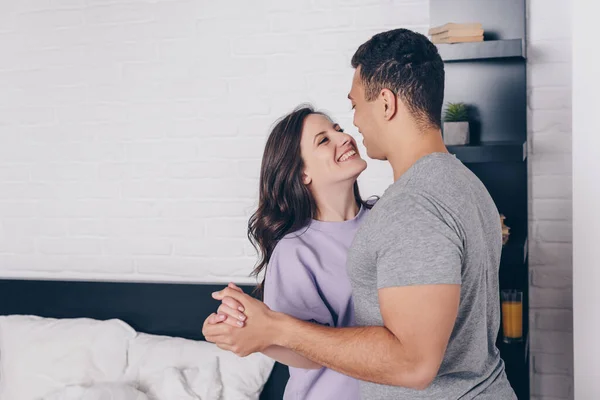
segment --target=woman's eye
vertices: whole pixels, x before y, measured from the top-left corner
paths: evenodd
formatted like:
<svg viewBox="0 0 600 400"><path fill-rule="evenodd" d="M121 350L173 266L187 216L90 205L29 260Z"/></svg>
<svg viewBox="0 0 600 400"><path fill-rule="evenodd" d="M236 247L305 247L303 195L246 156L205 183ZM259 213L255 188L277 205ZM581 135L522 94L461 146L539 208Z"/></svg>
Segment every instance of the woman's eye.
<svg viewBox="0 0 600 400"><path fill-rule="evenodd" d="M327 137L325 137L318 143L321 144L322 144L329 140Z"/></svg>

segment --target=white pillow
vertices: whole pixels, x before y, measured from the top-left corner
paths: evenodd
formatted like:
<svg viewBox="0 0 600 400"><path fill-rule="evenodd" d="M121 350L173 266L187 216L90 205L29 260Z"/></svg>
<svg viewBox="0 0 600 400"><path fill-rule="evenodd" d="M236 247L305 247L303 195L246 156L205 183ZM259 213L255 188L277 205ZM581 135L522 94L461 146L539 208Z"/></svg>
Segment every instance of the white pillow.
<svg viewBox="0 0 600 400"><path fill-rule="evenodd" d="M152 375L147 382L149 387L146 392L151 400L219 400L221 395L220 391L216 394L206 393L206 378L198 368L187 369L183 371L174 367L170 367L157 374Z"/></svg>
<svg viewBox="0 0 600 400"><path fill-rule="evenodd" d="M136 333L130 326L119 320L100 321L86 318L70 319L58 319L29 316L12 315L0 317L0 399L21 400L31 400L39 398L70 385L90 385L97 382L109 382L118 381L125 371L127 360L127 349L129 341L135 337Z"/></svg>
<svg viewBox="0 0 600 400"><path fill-rule="evenodd" d="M203 342L197 343L186 339L140 333L130 341L128 359L128 367L125 373L125 380L132 382L136 382L143 391L151 390L152 386L156 387L157 381L164 380L165 376L172 381L174 377L172 369L179 371L183 371L193 377L193 392L203 400L220 400L223 388L220 377L219 370L218 357L205 351Z"/></svg>
<svg viewBox="0 0 600 400"><path fill-rule="evenodd" d="M222 381L224 386L223 395L223 400L238 400L242 399L253 400L258 400L274 366L274 360L260 353L252 354L244 358L239 357L231 352L219 349L216 345L210 343L212 350L218 354Z"/></svg>
<svg viewBox="0 0 600 400"><path fill-rule="evenodd" d="M206 383L213 382L201 393L195 390L202 400L215 398L221 400L258 399L263 388L272 370L274 363L272 359L261 354L254 354L242 359L231 353L220 349L212 343L201 341L196 341L179 338L140 333L130 344L129 353L129 367L126 373L127 379L139 381L142 386L149 380L151 376L168 368L173 367L183 370L196 367ZM210 376L215 370L217 375Z"/></svg>
<svg viewBox="0 0 600 400"><path fill-rule="evenodd" d="M68 386L50 395L44 397L43 400L149 400L145 394L130 386L118 383L102 383L89 386L83 386L79 385L73 386Z"/></svg>

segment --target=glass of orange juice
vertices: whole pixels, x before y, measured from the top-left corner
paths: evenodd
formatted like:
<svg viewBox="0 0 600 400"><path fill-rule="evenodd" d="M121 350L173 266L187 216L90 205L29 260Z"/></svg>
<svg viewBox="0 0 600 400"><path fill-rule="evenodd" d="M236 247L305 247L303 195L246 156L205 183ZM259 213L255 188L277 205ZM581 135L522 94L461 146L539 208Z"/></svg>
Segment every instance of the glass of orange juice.
<svg viewBox="0 0 600 400"><path fill-rule="evenodd" d="M522 291L512 290L502 290L501 295L503 330L503 339L505 343L510 343L521 342L523 338L523 330L522 326L523 318L523 295Z"/></svg>

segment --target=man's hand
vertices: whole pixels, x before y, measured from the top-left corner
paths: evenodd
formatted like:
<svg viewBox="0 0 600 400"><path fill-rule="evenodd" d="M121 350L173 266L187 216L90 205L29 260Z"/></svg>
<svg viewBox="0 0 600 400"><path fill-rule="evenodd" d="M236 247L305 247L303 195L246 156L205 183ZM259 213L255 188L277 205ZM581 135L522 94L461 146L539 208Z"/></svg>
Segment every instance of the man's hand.
<svg viewBox="0 0 600 400"><path fill-rule="evenodd" d="M230 297L226 297L222 300L222 304L217 308L217 314L213 313L205 320L205 324L217 324L223 322L236 327L243 327L245 324L246 316L243 312L245 308L238 301ZM242 289L233 283L229 283L228 287L237 291L243 293Z"/></svg>
<svg viewBox="0 0 600 400"><path fill-rule="evenodd" d="M241 357L244 357L250 354L263 351L272 344L272 334L274 326L275 313L272 311L263 303L242 292L237 288L228 287L220 291L213 293L213 298L233 304L231 301L235 301L243 307L246 317L245 326L241 330L238 323L232 324L214 323L220 317L216 314L212 314L205 321L203 328L203 334L207 341L215 343L219 348L230 351ZM228 316L227 320L231 319L235 319Z"/></svg>

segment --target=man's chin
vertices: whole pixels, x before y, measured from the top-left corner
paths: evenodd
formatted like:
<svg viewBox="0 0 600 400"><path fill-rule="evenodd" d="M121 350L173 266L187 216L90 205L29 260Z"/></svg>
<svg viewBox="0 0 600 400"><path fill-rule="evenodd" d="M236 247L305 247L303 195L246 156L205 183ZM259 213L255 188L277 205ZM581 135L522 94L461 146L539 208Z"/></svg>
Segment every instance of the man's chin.
<svg viewBox="0 0 600 400"><path fill-rule="evenodd" d="M378 153L372 154L367 148L367 150L366 152L368 157L374 160L385 161L387 160L387 157L384 155L380 153Z"/></svg>

